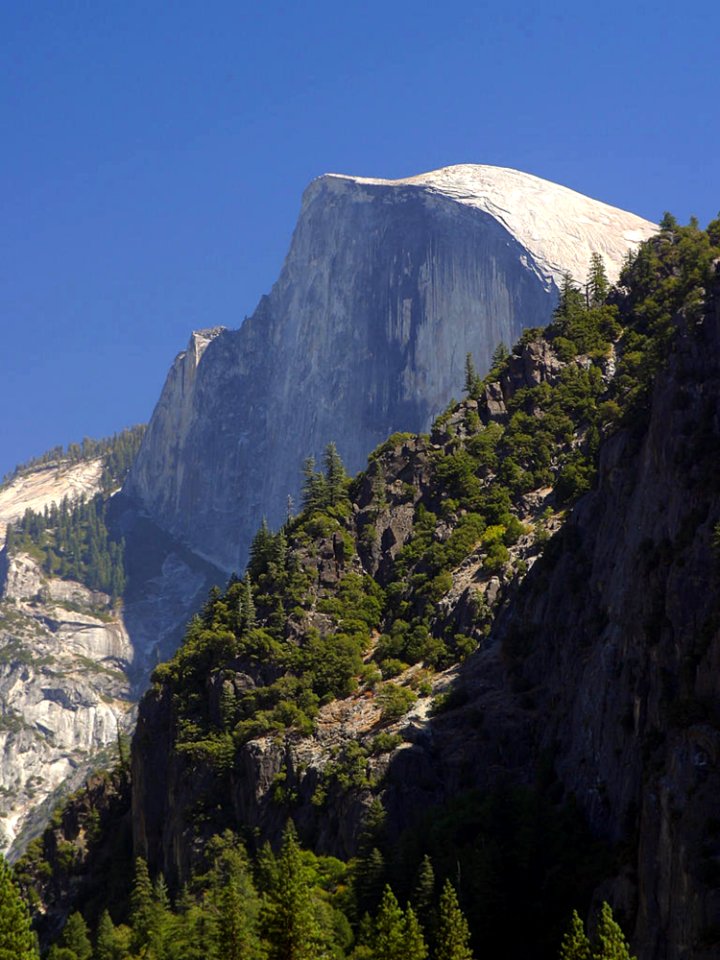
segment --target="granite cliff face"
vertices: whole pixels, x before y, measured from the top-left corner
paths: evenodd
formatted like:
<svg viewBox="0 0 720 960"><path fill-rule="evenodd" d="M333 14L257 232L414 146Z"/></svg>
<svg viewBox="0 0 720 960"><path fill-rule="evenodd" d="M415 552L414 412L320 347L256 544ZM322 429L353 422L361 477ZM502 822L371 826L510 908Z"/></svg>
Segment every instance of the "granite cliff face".
<svg viewBox="0 0 720 960"><path fill-rule="evenodd" d="M287 495L297 496L302 460L334 440L349 470L356 471L374 446L395 430L421 431L462 387L465 356L471 351L481 372L488 368L490 355L499 342L513 343L525 325L546 324L555 305L563 271L585 278L591 254L600 253L613 280L628 249L656 230L649 222L540 179L510 170L467 164L396 182L329 175L318 178L306 190L291 247L277 284L238 331L214 329L194 334L187 349L174 363L126 487L156 523L226 570L241 569L262 515L275 527L284 519Z"/></svg>

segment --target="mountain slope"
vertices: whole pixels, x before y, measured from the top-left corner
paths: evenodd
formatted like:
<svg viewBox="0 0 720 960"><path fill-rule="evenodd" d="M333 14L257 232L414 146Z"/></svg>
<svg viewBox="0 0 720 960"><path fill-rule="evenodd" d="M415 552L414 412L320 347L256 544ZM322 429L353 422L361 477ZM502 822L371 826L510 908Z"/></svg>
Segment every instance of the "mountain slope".
<svg viewBox="0 0 720 960"><path fill-rule="evenodd" d="M289 815L315 851L357 856L352 865L353 894L362 905L386 878L408 895L424 853L431 853L443 876L462 877L462 898L478 939L514 957L555 955L559 923L574 905L586 909L590 889L614 902L642 960L710 960L718 948L717 837L718 624L716 579L720 501L714 470L720 442L717 384L720 380L720 223L706 233L666 221L658 238L644 245L608 302L590 302L566 287L549 330L529 331L483 382L468 372L469 397L439 417L430 436L395 435L375 451L365 472L348 485L330 448L323 473L307 471L303 513L275 534L262 527L254 541L246 577L213 594L173 660L157 669L133 742L132 816L134 849L176 886L197 869L213 835L229 827L250 839L276 838ZM596 859L570 815L573 808L612 849L612 859ZM85 849L73 880L76 892L92 863L92 849ZM51 857L56 830L33 855ZM52 883L68 897L60 865Z"/></svg>
<svg viewBox="0 0 720 960"><path fill-rule="evenodd" d="M534 177L496 167L452 167L405 181L373 181L327 174L307 188L291 246L277 284L238 331L201 331L174 364L125 489L159 525L228 571L243 568L252 536L263 514L274 527L283 520L288 493L297 498L302 460L334 440L350 470L359 470L370 450L395 430L425 430L452 395L460 392L466 353L472 352L481 371L487 371L496 344L514 342L524 326L547 323L556 303L563 270L580 271L583 281L593 251L604 253L611 276L616 276L626 251L656 229L652 224Z"/></svg>

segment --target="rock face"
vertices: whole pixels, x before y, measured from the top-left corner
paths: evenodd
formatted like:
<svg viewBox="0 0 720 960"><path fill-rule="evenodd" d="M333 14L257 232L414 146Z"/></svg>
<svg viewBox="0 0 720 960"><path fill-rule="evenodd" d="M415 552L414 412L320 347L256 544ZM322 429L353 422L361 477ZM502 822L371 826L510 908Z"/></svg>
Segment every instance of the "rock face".
<svg viewBox="0 0 720 960"><path fill-rule="evenodd" d="M99 490L103 464L102 458L95 458L76 463L62 462L53 463L19 475L0 488L0 547L4 541L7 525L21 518L27 508L39 513L53 503L59 504L65 498L74 503L83 496L92 497Z"/></svg>
<svg viewBox="0 0 720 960"><path fill-rule="evenodd" d="M5 847L16 838L32 810L62 784L72 789L98 762L98 751L117 743L118 731L128 729L133 705L127 678L134 651L121 618L112 612L108 596L73 582L46 578L30 555L20 554L4 562L2 599L0 603L0 780L0 844Z"/></svg>
<svg viewBox="0 0 720 960"><path fill-rule="evenodd" d="M326 175L307 188L291 247L277 284L238 331L213 329L194 334L187 350L175 360L126 488L156 523L226 570L243 568L250 541L263 515L275 526L284 519L287 495L297 496L302 460L335 441L348 469L359 470L370 450L395 430L423 431L462 387L465 356L471 351L480 370L487 370L492 351L499 342L513 343L523 328L548 322L564 270L584 279L592 252L600 253L613 280L628 249L656 230L649 222L535 177L502 168L464 165L396 182Z"/></svg>

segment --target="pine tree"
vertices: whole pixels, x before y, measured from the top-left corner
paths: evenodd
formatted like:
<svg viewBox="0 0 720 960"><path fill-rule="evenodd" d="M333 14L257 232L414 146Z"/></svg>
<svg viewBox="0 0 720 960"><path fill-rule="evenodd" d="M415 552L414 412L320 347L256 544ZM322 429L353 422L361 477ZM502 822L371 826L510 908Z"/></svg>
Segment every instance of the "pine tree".
<svg viewBox="0 0 720 960"><path fill-rule="evenodd" d="M116 960L117 956L117 948L115 928L111 918L107 910L104 910L98 923L96 937L95 956L95 960Z"/></svg>
<svg viewBox="0 0 720 960"><path fill-rule="evenodd" d="M586 935L584 925L577 911L573 911L570 925L562 940L559 956L559 960L591 960L592 954L590 942Z"/></svg>
<svg viewBox="0 0 720 960"><path fill-rule="evenodd" d="M137 953L148 944L151 935L154 917L153 889L146 862L143 858L137 858L135 862L135 877L130 902L130 921L132 929L132 948Z"/></svg>
<svg viewBox="0 0 720 960"><path fill-rule="evenodd" d="M426 960L428 952L422 929L414 912L410 906L408 906L405 913L404 924L404 951L403 955L406 960Z"/></svg>
<svg viewBox="0 0 720 960"><path fill-rule="evenodd" d="M573 325L582 318L585 312L585 305L583 296L569 273L565 273L563 277L558 305L554 311L553 322L559 333L565 336L571 336Z"/></svg>
<svg viewBox="0 0 720 960"><path fill-rule="evenodd" d="M603 902L595 934L596 943L592 956L594 960L632 960L628 944L620 927L614 919L611 907L607 902Z"/></svg>
<svg viewBox="0 0 720 960"><path fill-rule="evenodd" d="M303 475L304 479L302 491L302 503L303 509L309 512L324 508L327 504L327 485L325 477L315 469L315 459L311 456L304 461L303 468Z"/></svg>
<svg viewBox="0 0 720 960"><path fill-rule="evenodd" d="M501 366L509 356L510 352L506 344L502 341L500 341L493 352L491 359L491 369L493 370Z"/></svg>
<svg viewBox="0 0 720 960"><path fill-rule="evenodd" d="M61 937L61 945L72 951L77 960L91 960L93 949L89 938L87 925L79 912L75 912L69 916Z"/></svg>
<svg viewBox="0 0 720 960"><path fill-rule="evenodd" d="M375 960L405 960L405 920L402 909L390 887L386 885L375 922L374 952Z"/></svg>
<svg viewBox="0 0 720 960"><path fill-rule="evenodd" d="M0 960L35 960L39 957L35 937L31 930L29 913L14 882L11 869L4 859L0 856Z"/></svg>
<svg viewBox="0 0 720 960"><path fill-rule="evenodd" d="M318 960L324 952L310 887L293 823L289 820L283 834L280 853L277 859L277 876L267 895L263 910L263 927L265 936L269 944L268 960Z"/></svg>
<svg viewBox="0 0 720 960"><path fill-rule="evenodd" d="M242 605L243 615L243 627L247 632L255 628L257 624L256 611L253 596L253 591L252 582L249 574L246 574L244 584Z"/></svg>
<svg viewBox="0 0 720 960"><path fill-rule="evenodd" d="M603 260L599 254L593 253L591 256L589 273L587 283L588 306L595 308L603 305L607 297L610 287Z"/></svg>
<svg viewBox="0 0 720 960"><path fill-rule="evenodd" d="M466 353L464 391L469 398L477 397L480 391L482 384L482 380L477 373L471 353Z"/></svg>
<svg viewBox="0 0 720 960"><path fill-rule="evenodd" d="M328 505L335 505L344 497L347 474L335 444L331 442L326 446L324 454L325 478L325 491Z"/></svg>
<svg viewBox="0 0 720 960"><path fill-rule="evenodd" d="M436 942L435 960L472 960L472 952L469 945L470 935L467 922L459 906L456 892L451 882L446 879L440 899Z"/></svg>
<svg viewBox="0 0 720 960"><path fill-rule="evenodd" d="M430 857L426 853L419 867L412 896L412 900L421 923L426 931L434 926L433 908L435 901L435 875Z"/></svg>
<svg viewBox="0 0 720 960"><path fill-rule="evenodd" d="M273 538L268 526L266 519L263 517L261 524L251 543L249 554L248 570L252 577L256 580L267 571L268 565L272 558Z"/></svg>

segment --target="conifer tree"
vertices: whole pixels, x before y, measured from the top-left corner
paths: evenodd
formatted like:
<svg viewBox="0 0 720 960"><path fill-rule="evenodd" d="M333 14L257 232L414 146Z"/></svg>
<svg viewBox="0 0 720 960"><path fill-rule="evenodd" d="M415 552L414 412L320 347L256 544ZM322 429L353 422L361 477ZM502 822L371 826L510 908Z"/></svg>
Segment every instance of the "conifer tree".
<svg viewBox="0 0 720 960"><path fill-rule="evenodd" d="M374 952L376 960L405 960L406 941L405 936L405 920L402 909L390 887L386 886L384 890L375 922Z"/></svg>
<svg viewBox="0 0 720 960"><path fill-rule="evenodd" d="M573 911L570 925L563 937L560 949L559 960L592 960L592 954L590 942L586 935L584 925L577 911Z"/></svg>
<svg viewBox="0 0 720 960"><path fill-rule="evenodd" d="M95 960L116 960L117 956L117 950L115 928L111 918L107 910L104 910L99 919L96 936L95 955Z"/></svg>
<svg viewBox="0 0 720 960"><path fill-rule="evenodd" d="M426 960L428 952L422 929L414 912L410 906L408 906L405 913L404 924L405 924L404 937L404 955L405 960Z"/></svg>
<svg viewBox="0 0 720 960"><path fill-rule="evenodd" d="M491 369L495 369L503 364L510 354L510 352L506 344L502 341L500 341L493 352L491 359Z"/></svg>
<svg viewBox="0 0 720 960"><path fill-rule="evenodd" d="M289 820L283 834L280 853L277 859L277 872L275 880L267 895L263 910L263 930L269 946L268 955L269 960L317 960L325 954L321 936L315 913L314 904L294 826Z"/></svg>
<svg viewBox="0 0 720 960"><path fill-rule="evenodd" d="M607 902L603 902L595 934L596 944L593 953L593 960L632 960L628 944L620 927L614 919L611 907Z"/></svg>
<svg viewBox="0 0 720 960"><path fill-rule="evenodd" d="M14 882L11 869L4 859L0 856L0 960L37 960L38 954L35 937L31 930L29 913Z"/></svg>
<svg viewBox="0 0 720 960"><path fill-rule="evenodd" d="M477 373L471 353L467 353L465 363L465 372L464 391L466 395L471 398L476 397L480 391L482 380Z"/></svg>
<svg viewBox="0 0 720 960"><path fill-rule="evenodd" d="M130 921L132 929L132 947L135 952L139 952L149 941L153 926L154 914L153 889L146 862L143 858L137 858L135 862L135 874L130 903Z"/></svg>
<svg viewBox="0 0 720 960"><path fill-rule="evenodd" d="M553 321L559 332L564 336L569 336L572 331L572 327L583 315L585 311L585 305L583 296L569 273L563 275L558 306L554 310Z"/></svg>
<svg viewBox="0 0 720 960"><path fill-rule="evenodd" d="M302 503L303 509L312 512L319 509L323 509L327 504L327 485L325 477L315 469L315 459L311 456L304 461L303 468L303 474Z"/></svg>
<svg viewBox="0 0 720 960"><path fill-rule="evenodd" d="M249 631L255 628L257 624L256 611L253 596L253 591L252 582L249 574L246 574L244 583L242 607L243 611L243 626L245 630Z"/></svg>
<svg viewBox="0 0 720 960"><path fill-rule="evenodd" d="M469 945L470 935L467 922L460 908L455 890L451 882L446 880L442 892L439 905L439 913L437 930L435 960L472 960L472 952Z"/></svg>
<svg viewBox="0 0 720 960"><path fill-rule="evenodd" d="M330 442L325 449L324 455L325 477L325 490L327 501L331 506L337 504L344 495L347 476L344 466L334 442Z"/></svg>
<svg viewBox="0 0 720 960"><path fill-rule="evenodd" d="M601 306L606 300L609 290L609 282L602 257L594 252L591 256L589 273L587 283L588 301L588 305L593 308Z"/></svg>
<svg viewBox="0 0 720 960"><path fill-rule="evenodd" d="M433 908L435 901L435 875L430 857L426 854L420 864L412 896L412 900L421 923L426 931L433 926Z"/></svg>
<svg viewBox="0 0 720 960"><path fill-rule="evenodd" d="M88 934L88 928L81 914L76 911L69 916L61 937L61 945L72 951L77 960L91 960L93 949Z"/></svg>
<svg viewBox="0 0 720 960"><path fill-rule="evenodd" d="M273 537L270 531L265 517L263 517L260 526L251 543L249 554L248 570L252 577L256 580L267 571L267 567L272 558Z"/></svg>

